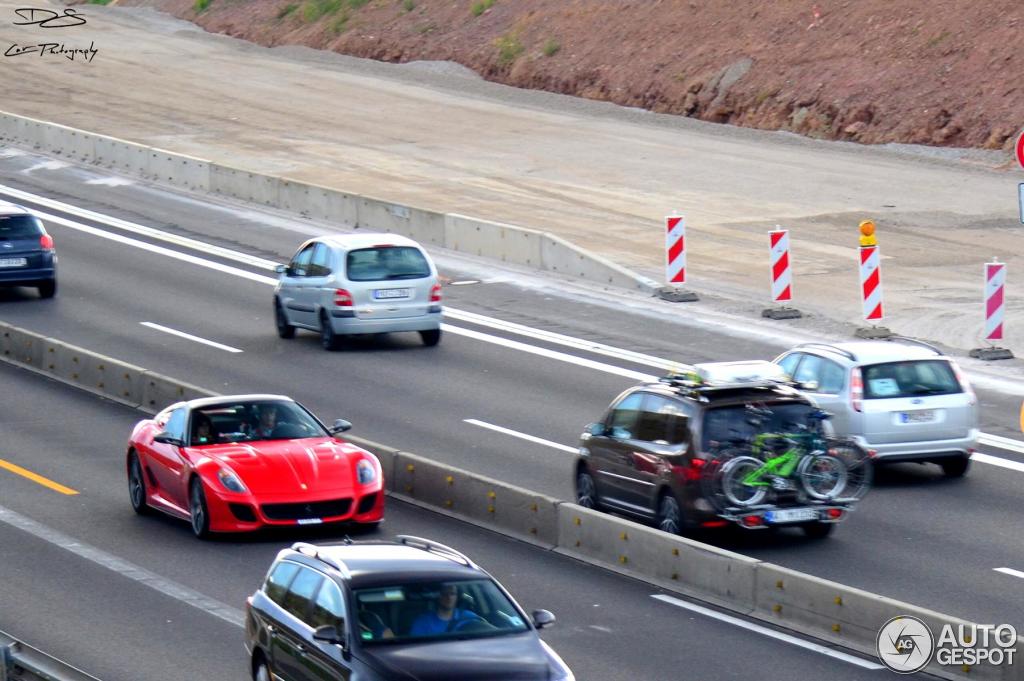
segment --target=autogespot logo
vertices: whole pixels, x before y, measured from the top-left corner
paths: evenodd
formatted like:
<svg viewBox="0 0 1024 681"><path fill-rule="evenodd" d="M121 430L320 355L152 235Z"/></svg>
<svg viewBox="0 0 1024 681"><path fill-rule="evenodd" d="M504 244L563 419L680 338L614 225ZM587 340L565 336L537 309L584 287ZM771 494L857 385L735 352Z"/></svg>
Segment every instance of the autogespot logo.
<svg viewBox="0 0 1024 681"><path fill-rule="evenodd" d="M907 674L922 670L931 660L934 648L934 638L928 626L918 618L907 616L899 616L891 619L882 626L876 640L876 648L880 661L888 668L896 673Z"/></svg>

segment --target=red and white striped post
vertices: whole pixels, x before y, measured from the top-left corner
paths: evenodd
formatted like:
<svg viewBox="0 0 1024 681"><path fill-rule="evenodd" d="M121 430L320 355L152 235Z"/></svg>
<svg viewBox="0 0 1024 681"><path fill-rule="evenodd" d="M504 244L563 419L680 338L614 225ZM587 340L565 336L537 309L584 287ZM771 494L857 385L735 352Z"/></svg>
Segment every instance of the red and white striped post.
<svg viewBox="0 0 1024 681"><path fill-rule="evenodd" d="M1000 263L994 258L992 262L985 264L984 269L985 280L984 289L984 341L991 344L995 341L1002 341L1004 336L1005 286L1007 270L1005 263ZM990 347L972 349L969 354L973 357L985 360L1009 359L1014 356L1009 349L990 345Z"/></svg>
<svg viewBox="0 0 1024 681"><path fill-rule="evenodd" d="M772 303L780 304L780 307L764 309L761 316L775 319L799 318L803 315L797 310L784 305L792 300L792 273L788 230L783 230L777 225L775 230L769 232L769 254Z"/></svg>
<svg viewBox="0 0 1024 681"><path fill-rule="evenodd" d="M682 289L686 282L686 232L685 217L677 215L672 215L665 217L666 285L657 291L661 298L673 302L690 302L698 300L696 294Z"/></svg>
<svg viewBox="0 0 1024 681"><path fill-rule="evenodd" d="M854 335L869 339L888 338L893 334L889 329L876 325L884 318L880 262L880 251L875 234L875 223L870 220L863 220L859 226L860 235L859 258L859 278L862 303L862 312L864 320L873 324L872 326L858 328Z"/></svg>

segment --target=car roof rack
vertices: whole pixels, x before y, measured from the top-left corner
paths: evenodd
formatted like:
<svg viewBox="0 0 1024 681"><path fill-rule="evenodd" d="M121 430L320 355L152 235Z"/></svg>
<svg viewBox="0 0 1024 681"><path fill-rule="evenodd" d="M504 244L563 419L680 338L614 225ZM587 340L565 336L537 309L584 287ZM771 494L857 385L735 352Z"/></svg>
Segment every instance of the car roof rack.
<svg viewBox="0 0 1024 681"><path fill-rule="evenodd" d="M858 359L856 355L852 352L831 344L818 342L810 342L797 345L794 349L805 348L823 348L841 355L852 361L857 361Z"/></svg>
<svg viewBox="0 0 1024 681"><path fill-rule="evenodd" d="M423 550L453 559L469 568L478 569L480 568L464 554L450 547L428 539L409 535L399 535L395 537L395 541L403 545Z"/></svg>
<svg viewBox="0 0 1024 681"><path fill-rule="evenodd" d="M757 361L741 361L737 362L718 362L695 365L683 371L671 373L658 381L684 391L691 397L707 402L707 394L717 391L758 389L789 387L793 385L792 379L783 375L781 369L769 362ZM775 373L765 373L768 368L774 369Z"/></svg>
<svg viewBox="0 0 1024 681"><path fill-rule="evenodd" d="M320 551L320 547L306 542L296 542L291 547L292 550L309 557L315 558L338 570L348 577L349 574L347 566L342 562L338 561L331 557Z"/></svg>
<svg viewBox="0 0 1024 681"><path fill-rule="evenodd" d="M945 355L938 348L924 341L914 338L902 336L890 336L885 339L888 341L894 341L907 343L921 346L932 351L937 355L941 356Z"/></svg>

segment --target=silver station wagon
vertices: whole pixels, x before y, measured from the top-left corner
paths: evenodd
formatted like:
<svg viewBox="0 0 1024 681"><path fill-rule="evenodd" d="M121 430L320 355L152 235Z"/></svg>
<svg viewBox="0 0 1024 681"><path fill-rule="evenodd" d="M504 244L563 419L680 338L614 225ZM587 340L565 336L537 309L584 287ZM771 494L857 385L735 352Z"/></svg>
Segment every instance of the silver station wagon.
<svg viewBox="0 0 1024 681"><path fill-rule="evenodd" d="M978 406L975 393L957 365L937 349L919 341L898 338L886 341L862 341L832 344L808 343L797 346L774 360L825 410L833 414L831 424L838 435L853 437L870 450L874 450L875 463L904 461L933 462L939 464L947 476L959 477L967 472L979 433Z"/></svg>
<svg viewBox="0 0 1024 681"><path fill-rule="evenodd" d="M442 320L441 287L435 265L422 247L413 240L395 234L341 234L320 237L304 242L287 265L278 266L279 279L274 295L275 322L280 338L293 338L296 327L318 331L324 349L335 350L342 336L412 331L419 333L425 346L434 346L440 342Z"/></svg>

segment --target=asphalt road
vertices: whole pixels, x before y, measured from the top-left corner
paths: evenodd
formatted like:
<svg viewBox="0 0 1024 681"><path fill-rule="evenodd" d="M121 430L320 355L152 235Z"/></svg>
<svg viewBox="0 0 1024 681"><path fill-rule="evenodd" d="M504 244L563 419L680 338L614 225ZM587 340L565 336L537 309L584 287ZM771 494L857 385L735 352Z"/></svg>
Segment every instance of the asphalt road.
<svg viewBox="0 0 1024 681"><path fill-rule="evenodd" d="M571 448L582 426L597 417L618 391L657 369L619 353L603 354L455 318L439 348L423 348L414 334L351 344L340 353L323 353L312 334L302 333L293 341L281 341L273 334L269 285L251 279L270 276L264 269L110 227L66 214L77 222L172 251L157 253L50 222L61 259L60 293L53 301L39 301L31 291L0 292L0 318L221 392L286 391L328 420L342 416L354 422L356 434L563 498L571 497L571 452L466 422L469 418ZM936 468L904 465L883 469L876 488L851 518L826 542L808 542L795 533L715 534L704 538L729 549L976 621L1024 625L1024 582L995 568L1024 569L1024 552L1016 539L1019 522L1019 471L977 464L965 480L944 481ZM634 351L690 362L774 356L801 334L790 326L766 327L713 316L698 308L679 308L572 286L441 254L441 270L454 280L476 279L482 283L445 287L446 303L454 308ZM4 183L211 244L280 262L286 259L305 234L323 232L323 227L228 205L216 206L139 185L112 187L86 183L97 175L76 168L22 172L12 158L0 166ZM1018 397L981 390L984 431L1010 436L1017 425ZM141 326L149 321L244 351L232 353ZM202 257L222 271L172 258L173 253ZM1018 464L1024 457L1011 451L982 449Z"/></svg>
<svg viewBox="0 0 1024 681"><path fill-rule="evenodd" d="M339 538L339 529L267 533L202 542L193 538L186 523L163 517L137 517L128 505L123 450L131 427L142 414L29 372L0 363L0 383L18 399L7 401L0 427L0 458L74 490L77 494L62 494L6 470L0 470L0 629L108 681L153 681L165 679L211 679L241 681L248 677L240 616L246 598L259 586L275 553L295 540L326 541ZM526 609L545 608L554 611L559 621L543 635L583 681L620 681L624 679L758 679L827 678L841 681L881 677L876 662L826 648L827 654L806 649L652 598L663 593L650 586L428 511L389 500L384 530L355 539L379 539L402 533L429 537L463 550L507 586Z"/></svg>

